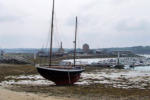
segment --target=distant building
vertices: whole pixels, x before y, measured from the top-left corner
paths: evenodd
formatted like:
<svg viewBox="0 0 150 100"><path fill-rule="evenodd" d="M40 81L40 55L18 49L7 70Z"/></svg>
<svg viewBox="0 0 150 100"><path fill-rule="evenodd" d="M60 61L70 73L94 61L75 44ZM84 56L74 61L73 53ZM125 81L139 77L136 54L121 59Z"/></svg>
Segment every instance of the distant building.
<svg viewBox="0 0 150 100"><path fill-rule="evenodd" d="M64 48L63 50L62 41L59 49L58 48L58 53L64 53Z"/></svg>
<svg viewBox="0 0 150 100"><path fill-rule="evenodd" d="M84 53L88 53L90 49L88 44L84 44L82 48Z"/></svg>
<svg viewBox="0 0 150 100"><path fill-rule="evenodd" d="M60 56L59 57L64 55L65 54L65 50L63 49L62 42L61 43L60 47L57 52L56 51L54 55L56 56Z"/></svg>

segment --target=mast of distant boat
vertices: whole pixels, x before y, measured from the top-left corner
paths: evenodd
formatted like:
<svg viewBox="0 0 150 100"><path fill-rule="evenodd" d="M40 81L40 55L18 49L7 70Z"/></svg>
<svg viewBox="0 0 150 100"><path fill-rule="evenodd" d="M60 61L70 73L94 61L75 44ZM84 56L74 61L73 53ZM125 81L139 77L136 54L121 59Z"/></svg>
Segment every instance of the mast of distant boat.
<svg viewBox="0 0 150 100"><path fill-rule="evenodd" d="M117 61L117 65L120 65L120 52L118 50L118 56Z"/></svg>
<svg viewBox="0 0 150 100"><path fill-rule="evenodd" d="M78 27L77 23L78 25L78 20L76 15L76 19L75 30L75 35L74 48L74 66L75 68L76 60L76 45L77 33L77 27L78 29L77 25Z"/></svg>
<svg viewBox="0 0 150 100"><path fill-rule="evenodd" d="M49 50L50 54L49 59L50 59L49 66L53 65L52 64L52 52L53 40L53 33L54 21L54 2L55 4L54 0L53 1L52 14L51 27L51 31L50 44L50 52Z"/></svg>

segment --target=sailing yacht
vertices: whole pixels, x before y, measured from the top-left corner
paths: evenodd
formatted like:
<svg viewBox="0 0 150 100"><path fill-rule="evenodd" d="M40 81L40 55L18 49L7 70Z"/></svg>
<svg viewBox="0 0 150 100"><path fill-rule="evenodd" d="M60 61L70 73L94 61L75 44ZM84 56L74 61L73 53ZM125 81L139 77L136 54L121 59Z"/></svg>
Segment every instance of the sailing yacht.
<svg viewBox="0 0 150 100"><path fill-rule="evenodd" d="M77 30L77 25L78 21L76 16L75 34L75 38L74 45L75 45L74 50L74 65L56 65L58 66L52 65L52 51L53 39L53 35L54 19L54 0L53 1L52 16L51 27L51 31L50 46L50 61L49 65L45 65L41 66L40 65L36 65L37 70L40 74L40 75L49 80L54 82L57 85L71 85L78 81L80 77L81 73L85 70L80 66L76 66L76 46Z"/></svg>
<svg viewBox="0 0 150 100"><path fill-rule="evenodd" d="M124 69L124 65L122 64L120 64L120 51L118 51L118 54L117 63L114 67L114 68L123 69Z"/></svg>

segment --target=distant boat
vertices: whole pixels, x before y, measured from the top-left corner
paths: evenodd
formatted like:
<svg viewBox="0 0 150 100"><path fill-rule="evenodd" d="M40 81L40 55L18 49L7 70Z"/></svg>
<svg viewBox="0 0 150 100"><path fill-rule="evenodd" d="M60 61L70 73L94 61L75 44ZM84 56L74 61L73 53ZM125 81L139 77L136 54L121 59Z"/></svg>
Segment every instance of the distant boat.
<svg viewBox="0 0 150 100"><path fill-rule="evenodd" d="M120 52L118 50L118 54L117 63L114 67L114 68L123 69L124 69L124 65L120 64Z"/></svg>
<svg viewBox="0 0 150 100"><path fill-rule="evenodd" d="M42 76L47 79L54 82L57 85L71 85L78 81L80 77L81 73L85 70L80 66L76 66L76 45L77 29L77 23L78 21L76 16L75 34L75 38L74 45L75 43L74 54L74 65L59 65L55 66L57 65L52 65L52 53L53 37L53 31L54 23L53 25L54 21L54 0L53 1L52 16L51 28L51 32L50 47L50 61L49 65L45 65L41 66L40 65L36 65L36 67L38 71L41 75Z"/></svg>

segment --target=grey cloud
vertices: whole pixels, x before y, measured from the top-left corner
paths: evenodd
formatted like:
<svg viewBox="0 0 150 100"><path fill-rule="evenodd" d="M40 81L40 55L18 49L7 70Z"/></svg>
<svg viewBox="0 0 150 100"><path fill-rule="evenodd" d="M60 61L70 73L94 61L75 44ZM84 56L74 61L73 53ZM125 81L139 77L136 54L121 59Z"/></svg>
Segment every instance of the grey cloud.
<svg viewBox="0 0 150 100"><path fill-rule="evenodd" d="M67 26L74 26L75 24L75 16L73 16L69 18L65 23Z"/></svg>
<svg viewBox="0 0 150 100"><path fill-rule="evenodd" d="M121 4L127 3L132 1L134 0L108 0L113 4L118 4L116 5Z"/></svg>
<svg viewBox="0 0 150 100"><path fill-rule="evenodd" d="M21 19L23 17L13 16L0 16L0 22L8 22L17 21Z"/></svg>
<svg viewBox="0 0 150 100"><path fill-rule="evenodd" d="M132 21L132 19L130 20L125 20L121 21L116 25L116 29L119 31L124 31L128 32L126 31L130 32L134 32L137 31L135 32L140 31L147 31L145 32L149 31L150 33L150 22L146 20L140 20L139 22L135 22L134 18Z"/></svg>
<svg viewBox="0 0 150 100"><path fill-rule="evenodd" d="M24 16L20 15L15 14L17 13L13 14L13 11L10 11L10 8L8 8L3 5L4 4L0 2L0 13L1 11L0 18L0 22L8 22L17 21L23 18L23 17Z"/></svg>
<svg viewBox="0 0 150 100"><path fill-rule="evenodd" d="M150 42L149 37L150 37L149 33L150 23L149 19L150 15L149 13L146 13L150 8L148 0L56 0L56 7L55 5L57 18L58 21L54 23L56 29L56 23L58 26L58 30L55 29L54 32L59 31L61 36L63 40L64 47L69 48L73 46L71 41L73 40L74 32L75 16L77 15L79 19L79 25L78 36L79 36L78 40L81 40L80 45L86 42L90 44L90 47L108 47L117 46L138 45L145 44ZM0 0L0 27L1 25L0 35L7 34L7 37L0 38L0 42L3 46L8 47L10 46L15 47L41 47L40 41L46 41L47 37L46 38L50 24L51 6L51 2L48 0L29 0L31 1L25 0ZM15 43L21 41L19 45L15 45ZM22 40L17 40L18 36ZM17 41L12 45L12 41ZM143 19L146 15L147 19ZM36 40L31 38L36 37ZM10 34L15 37L12 38ZM23 20L23 24L21 21L19 20ZM13 40L9 40L10 37ZM65 6L64 2L67 3ZM4 41L4 43L1 42Z"/></svg>

